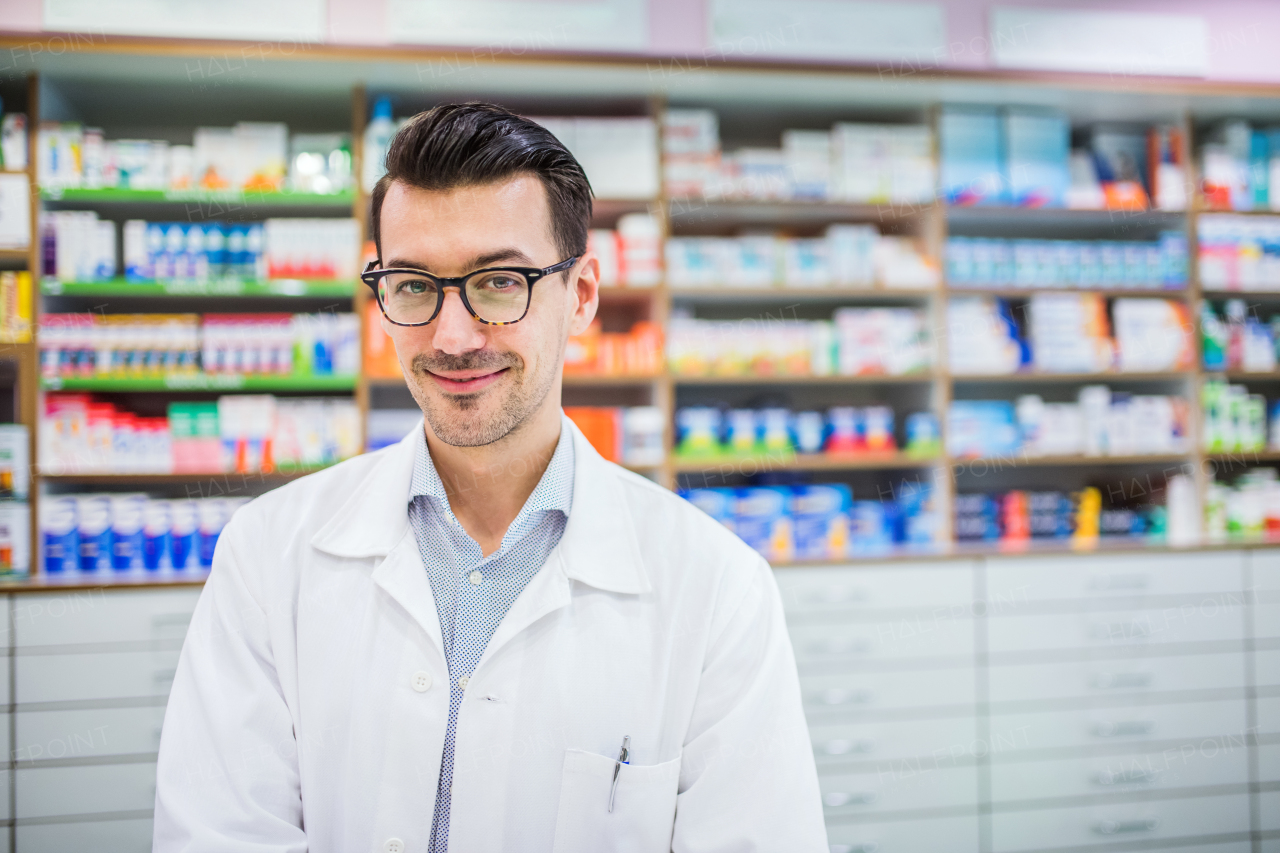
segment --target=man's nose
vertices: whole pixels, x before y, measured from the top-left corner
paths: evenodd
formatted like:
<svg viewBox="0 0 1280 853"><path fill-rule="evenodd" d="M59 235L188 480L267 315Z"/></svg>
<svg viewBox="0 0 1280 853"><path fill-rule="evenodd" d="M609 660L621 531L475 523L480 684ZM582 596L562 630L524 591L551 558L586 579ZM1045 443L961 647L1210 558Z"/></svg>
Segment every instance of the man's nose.
<svg viewBox="0 0 1280 853"><path fill-rule="evenodd" d="M456 288L446 288L439 314L436 319L433 342L434 348L440 351L450 353L459 353L483 348L485 341L482 324L472 317L463 302L460 294Z"/></svg>

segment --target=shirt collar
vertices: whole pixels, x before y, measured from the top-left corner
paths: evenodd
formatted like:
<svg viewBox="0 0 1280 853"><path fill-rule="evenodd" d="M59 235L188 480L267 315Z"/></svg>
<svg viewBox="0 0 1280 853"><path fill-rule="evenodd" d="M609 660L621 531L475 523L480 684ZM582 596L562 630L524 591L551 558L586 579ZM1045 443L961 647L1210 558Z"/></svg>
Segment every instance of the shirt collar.
<svg viewBox="0 0 1280 853"><path fill-rule="evenodd" d="M527 500L520 514L524 516L534 512L561 511L567 518L572 508L575 470L572 431L565 426L568 417L562 414L562 425L555 451L536 487ZM420 495L434 499L438 507L452 515L446 492L430 454L426 440L424 425L415 431L413 473L410 485L409 502Z"/></svg>

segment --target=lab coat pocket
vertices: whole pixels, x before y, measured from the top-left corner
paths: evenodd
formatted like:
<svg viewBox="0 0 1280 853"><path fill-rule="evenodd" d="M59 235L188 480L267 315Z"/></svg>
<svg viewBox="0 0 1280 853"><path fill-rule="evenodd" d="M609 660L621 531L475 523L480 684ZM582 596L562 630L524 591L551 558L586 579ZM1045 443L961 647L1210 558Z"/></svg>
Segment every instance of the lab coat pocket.
<svg viewBox="0 0 1280 853"><path fill-rule="evenodd" d="M680 757L655 765L628 764L620 768L612 813L608 809L616 759L570 748L565 754L553 850L557 853L670 853L677 799Z"/></svg>

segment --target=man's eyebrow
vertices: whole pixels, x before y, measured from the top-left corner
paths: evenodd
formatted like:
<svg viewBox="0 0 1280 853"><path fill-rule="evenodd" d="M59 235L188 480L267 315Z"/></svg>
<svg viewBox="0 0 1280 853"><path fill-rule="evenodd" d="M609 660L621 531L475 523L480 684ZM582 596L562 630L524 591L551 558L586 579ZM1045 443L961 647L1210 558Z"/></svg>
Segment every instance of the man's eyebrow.
<svg viewBox="0 0 1280 853"><path fill-rule="evenodd" d="M467 271L472 271L502 263L508 263L529 266L534 266L532 259L520 249L511 247L499 249L472 257L466 265ZM384 269L412 269L433 272L418 261L396 257L387 259Z"/></svg>

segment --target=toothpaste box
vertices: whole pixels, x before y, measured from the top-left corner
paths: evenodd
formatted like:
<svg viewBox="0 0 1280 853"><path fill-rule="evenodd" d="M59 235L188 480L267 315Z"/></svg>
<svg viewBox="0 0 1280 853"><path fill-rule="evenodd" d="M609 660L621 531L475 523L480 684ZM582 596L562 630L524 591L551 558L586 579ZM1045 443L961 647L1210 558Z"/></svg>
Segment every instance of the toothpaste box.
<svg viewBox="0 0 1280 853"><path fill-rule="evenodd" d="M737 490L734 503L735 533L770 562L784 562L794 559L795 547L793 521L790 515L790 490L785 487L746 487Z"/></svg>
<svg viewBox="0 0 1280 853"><path fill-rule="evenodd" d="M44 572L50 574L78 571L79 540L75 499L50 496L43 499L39 505L43 535Z"/></svg>
<svg viewBox="0 0 1280 853"><path fill-rule="evenodd" d="M850 542L849 517L852 495L850 488L842 484L795 486L792 491L791 510L793 520L795 559L800 560L840 559L848 555Z"/></svg>
<svg viewBox="0 0 1280 853"><path fill-rule="evenodd" d="M79 570L85 572L108 571L111 567L112 543L111 512L111 503L108 495L84 495L76 498L76 515L78 524L79 546Z"/></svg>
<svg viewBox="0 0 1280 853"><path fill-rule="evenodd" d="M144 568L144 512L147 501L146 494L116 494L109 497L111 518L111 533L112 543L111 560L112 568L117 571L125 571Z"/></svg>

